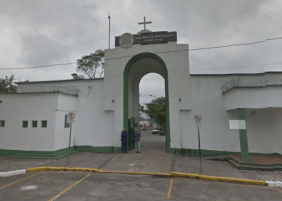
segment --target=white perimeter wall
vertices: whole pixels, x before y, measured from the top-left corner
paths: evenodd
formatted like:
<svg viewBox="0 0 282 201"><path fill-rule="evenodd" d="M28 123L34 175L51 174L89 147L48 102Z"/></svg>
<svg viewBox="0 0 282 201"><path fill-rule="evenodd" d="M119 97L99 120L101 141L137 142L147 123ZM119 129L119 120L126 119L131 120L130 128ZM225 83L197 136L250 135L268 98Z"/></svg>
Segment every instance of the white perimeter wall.
<svg viewBox="0 0 282 201"><path fill-rule="evenodd" d="M72 145L78 146L87 145L96 147L111 146L120 147L120 135L123 125L123 74L125 66L132 56L144 52L149 52L154 53L161 57L167 65L169 81L170 121L170 127L171 139L170 144L172 148L198 149L197 129L193 117L199 114L203 117L200 129L201 137L201 148L208 150L240 152L239 130L229 130L229 120L234 120L238 119L237 110L226 111L225 104L225 98L222 94L221 87L228 81L234 78L256 78L264 76L272 76L271 73L264 75L204 75L190 76L188 62L188 45L178 45L174 43L169 44L151 45L142 46L137 45L127 49L118 48L111 50L106 50L105 59L105 79L97 80L87 80L77 81L34 83L22 84L18 87L33 85L40 86L65 86L70 88L79 89L79 97L77 98L75 123L73 125L73 138ZM246 110L249 147L249 151L259 153L282 153L281 142L281 133L282 129L280 121L282 115L282 111L280 110L266 110L259 111L256 115L250 116L252 111ZM55 136L52 140L52 146L45 145L39 149L58 149L67 147L69 129L62 128L63 124L64 116L69 108L75 108L74 103L69 107L65 107L64 102L70 102L62 96L58 105L61 110L56 112ZM8 149L19 149L18 144ZM18 133L14 136L20 135L20 130L14 130ZM17 102L22 108L23 103ZM48 111L48 107L41 111ZM28 109L20 111L30 112ZM21 128L21 121L19 125Z"/></svg>
<svg viewBox="0 0 282 201"><path fill-rule="evenodd" d="M4 101L0 105L0 120L5 120L5 127L0 127L0 149L16 150L20 150L51 151L55 150L54 126L55 118L55 109L57 108L58 98L58 93L50 93L46 94L0 94L0 100ZM47 128L41 128L41 120L47 120ZM22 128L22 121L27 119L28 123L28 128ZM32 128L32 121L37 119L38 123L37 128Z"/></svg>
<svg viewBox="0 0 282 201"><path fill-rule="evenodd" d="M198 149L198 142L197 129L193 116L200 114L203 118L201 122L203 126L200 126L201 144L201 149L223 151L240 152L239 130L229 130L229 120L234 120L238 119L237 109L226 111L225 104L226 104L226 100L224 96L228 94L222 95L221 86L231 79L243 77L239 75L231 75L227 76L223 75L216 75L212 76L206 75L200 76L191 76L191 104L192 110L190 111L184 110L180 111L180 120L179 124L181 129L182 148L194 149ZM282 140L282 128L281 124L282 116L282 110L277 108L259 109L255 109L247 108L246 113L247 131L249 147L249 152L256 153L282 153L282 148L281 144ZM245 75L244 78L255 78L262 75ZM253 105L256 105L255 101L261 102L261 99L253 99ZM263 89L266 90L272 90L271 86ZM251 115L251 111L255 111L256 115ZM237 106L240 108L244 108L242 104L242 107ZM271 99L275 99L275 97L271 97ZM253 89L254 91L259 89Z"/></svg>
<svg viewBox="0 0 282 201"><path fill-rule="evenodd" d="M282 118L282 112L281 108L269 108L265 109L257 109L247 110L246 115L246 122L248 139L249 149L250 152L261 153L263 150L263 153L282 153L282 148L281 144L282 140L282 124L281 126Z"/></svg>
<svg viewBox="0 0 282 201"><path fill-rule="evenodd" d="M60 86L75 89L79 89L79 94L76 101L71 100L68 96L62 94L59 98L58 110L56 111L55 138L55 150L68 147L69 132L69 128L64 128L64 116L70 111L75 111L75 121L72 126L72 137L71 146L89 146L98 147L113 146L114 125L114 111L105 111L104 108L103 97L104 83L104 79L98 79L96 80L67 81L51 82L43 82L24 84L19 85L19 87L40 86Z"/></svg>
<svg viewBox="0 0 282 201"><path fill-rule="evenodd" d="M56 150L66 148L69 146L69 138L70 128L65 128L65 115L69 113L70 112L76 112L77 110L77 101L78 97L74 96L72 96L60 93L58 97L58 103L57 108L54 115L55 120L54 125L54 142L55 140L54 150ZM71 146L75 145L74 144L74 137L72 137L71 140Z"/></svg>
<svg viewBox="0 0 282 201"><path fill-rule="evenodd" d="M274 150L274 153L278 153L282 154L282 145L281 147L282 139L282 109L280 108L276 108L274 112L273 110L274 116L274 121L275 131L273 135L276 137L274 137L275 143L273 143L272 150Z"/></svg>

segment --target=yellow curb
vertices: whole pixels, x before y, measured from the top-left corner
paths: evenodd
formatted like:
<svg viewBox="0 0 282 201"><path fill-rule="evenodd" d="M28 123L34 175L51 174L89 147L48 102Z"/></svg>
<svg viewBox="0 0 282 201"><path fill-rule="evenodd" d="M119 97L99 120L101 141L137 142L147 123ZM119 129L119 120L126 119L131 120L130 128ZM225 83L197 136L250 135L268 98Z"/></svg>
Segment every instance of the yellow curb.
<svg viewBox="0 0 282 201"><path fill-rule="evenodd" d="M99 172L99 170L94 168L77 168L61 167L35 167L37 168L32 168L26 169L26 172L43 171L71 171L88 172Z"/></svg>
<svg viewBox="0 0 282 201"><path fill-rule="evenodd" d="M142 172L135 172L121 171L106 171L100 170L99 173L110 173L125 174L130 174L145 175L152 175L156 173Z"/></svg>
<svg viewBox="0 0 282 201"><path fill-rule="evenodd" d="M41 171L47 171L47 167L35 167L37 168L32 168L26 169L26 172L30 172Z"/></svg>
<svg viewBox="0 0 282 201"><path fill-rule="evenodd" d="M171 171L170 176L177 177L184 177L196 179L199 179L199 175L195 174L186 173L176 172L172 172Z"/></svg>
<svg viewBox="0 0 282 201"><path fill-rule="evenodd" d="M170 177L170 174L164 173L153 173L154 176L163 176Z"/></svg>
<svg viewBox="0 0 282 201"><path fill-rule="evenodd" d="M197 179L213 181L223 182L236 183L247 184L258 185L265 186L267 185L266 181L262 180L254 180L244 179L240 179L225 177L209 176L205 175L193 174L185 173L175 172L171 172L171 176L181 177L185 177Z"/></svg>
<svg viewBox="0 0 282 201"><path fill-rule="evenodd" d="M170 176L170 174L163 173L159 173L143 172L136 172L120 171L106 171L100 170L99 173L110 173L125 174L131 174L142 175L146 175L161 176Z"/></svg>
<svg viewBox="0 0 282 201"><path fill-rule="evenodd" d="M225 177L209 176L205 175L195 174L176 172L171 172L170 174L164 173L158 173L142 172L138 172L118 171L108 171L100 170L93 168L80 168L60 167L35 167L37 168L32 168L26 169L26 172L45 171L71 171L86 172L107 173L127 174L144 175L160 176L173 177L183 177L188 178L205 180L221 182L237 183L246 184L258 185L265 186L267 185L266 181L262 180L258 180L240 179Z"/></svg>

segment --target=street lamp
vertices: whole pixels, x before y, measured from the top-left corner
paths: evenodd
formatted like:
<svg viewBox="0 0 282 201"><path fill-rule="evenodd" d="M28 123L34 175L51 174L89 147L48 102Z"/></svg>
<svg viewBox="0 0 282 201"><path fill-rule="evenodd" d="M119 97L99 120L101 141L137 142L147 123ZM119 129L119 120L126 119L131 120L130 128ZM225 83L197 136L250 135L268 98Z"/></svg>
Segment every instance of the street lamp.
<svg viewBox="0 0 282 201"><path fill-rule="evenodd" d="M157 97L153 95L149 94L149 96L152 96L156 98L157 100Z"/></svg>

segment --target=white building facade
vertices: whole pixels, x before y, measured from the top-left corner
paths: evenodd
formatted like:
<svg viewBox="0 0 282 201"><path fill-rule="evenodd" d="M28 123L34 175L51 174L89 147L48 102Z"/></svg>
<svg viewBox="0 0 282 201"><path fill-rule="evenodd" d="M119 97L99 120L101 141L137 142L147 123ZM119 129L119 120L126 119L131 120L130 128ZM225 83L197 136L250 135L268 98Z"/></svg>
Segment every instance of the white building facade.
<svg viewBox="0 0 282 201"><path fill-rule="evenodd" d="M169 41L159 44L132 44L128 47L124 48L118 45L113 49L105 50L105 79L87 80L71 80L30 82L18 83L18 94L0 94L0 121L4 121L4 126L0 126L0 155L19 157L57 158L66 155L68 149L69 129L65 122L65 115L70 111L75 112L75 121L72 126L72 132L71 151L110 152L121 152L120 132L124 126L131 133L130 125L130 119L134 118L134 123L139 122L139 83L143 76L152 72L160 74L165 79L166 111L166 151L170 153L186 153L192 155L198 155L198 138L194 115L201 115L202 119L200 128L202 155L212 155L232 153L241 153L242 161L248 161L248 154L282 154L282 101L282 73L245 74L213 75L194 75L189 72L189 51L188 44L179 44L175 41ZM246 120L246 129L236 130L229 129L229 120L239 120ZM129 148L133 148L132 137L130 133L128 143ZM33 127L33 121L37 121L37 127ZM47 120L47 126L42 128L42 121L44 127Z"/></svg>

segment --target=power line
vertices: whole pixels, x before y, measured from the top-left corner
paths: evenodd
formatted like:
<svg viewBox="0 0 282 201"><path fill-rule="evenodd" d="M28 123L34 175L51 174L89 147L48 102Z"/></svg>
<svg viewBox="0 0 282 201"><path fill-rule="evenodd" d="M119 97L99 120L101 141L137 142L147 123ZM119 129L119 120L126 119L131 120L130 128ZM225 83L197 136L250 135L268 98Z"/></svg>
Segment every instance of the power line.
<svg viewBox="0 0 282 201"><path fill-rule="evenodd" d="M174 52L189 51L193 51L209 49L214 49L230 47L236 46L240 46L253 45L266 42L269 40L278 40L282 39L282 37L277 37L279 38L274 38L266 39L262 41L260 41L248 43L235 44L220 46L208 47L200 48L185 50L170 51L160 52L153 52L156 53L167 53ZM104 59L107 60L111 60L116 59L129 57L133 57L135 55L129 55L131 56L115 57L117 58Z"/></svg>
<svg viewBox="0 0 282 201"><path fill-rule="evenodd" d="M277 37L279 38L275 38L265 39L268 40L273 40L282 39L282 37Z"/></svg>
<svg viewBox="0 0 282 201"><path fill-rule="evenodd" d="M212 70L225 69L226 70L238 68L253 68L265 66L267 65L278 64L282 63L282 62L276 62L272 63L267 63L259 65L253 66L246 66L236 67L226 68L222 68L208 69L193 69L193 71L198 70Z"/></svg>
<svg viewBox="0 0 282 201"><path fill-rule="evenodd" d="M211 49L223 48L227 47L240 46L252 45L254 44L263 43L266 41L257 41L259 42L247 43L237 44L227 45L221 46L209 47L201 48L193 49L189 49L189 51L194 51L198 50Z"/></svg>
<svg viewBox="0 0 282 201"><path fill-rule="evenodd" d="M262 41L260 41L249 43L235 44L220 46L209 47L199 48L193 49L189 49L189 51L194 51L198 50L211 49L223 48L227 47L240 46L252 45L266 42L272 40L278 40L282 39L282 37L277 37L279 38L274 38L266 39Z"/></svg>
<svg viewBox="0 0 282 201"><path fill-rule="evenodd" d="M16 68L0 68L0 70L12 70L27 69L39 68L48 67L57 66L64 65L77 64L75 63L63 63L59 64L55 64L47 65L36 66L30 67Z"/></svg>
<svg viewBox="0 0 282 201"><path fill-rule="evenodd" d="M194 51L210 49L216 49L229 47L240 46L253 45L266 42L268 41L277 40L281 40L282 38L282 37L276 37L278 38L274 38L266 39L262 41L260 41L248 43L235 44L220 46L208 47L200 48L185 50L170 51L158 52L154 52L157 53L167 53L172 52L189 51ZM28 69L39 68L50 67L63 65L67 65L76 64L76 62L72 63L63 63L57 64L45 65L29 67L17 68L0 68L0 70L15 70ZM133 55L129 56L119 57L108 59L104 59L106 60L110 60L129 57L135 56ZM206 69L202 69L200 70L204 70Z"/></svg>
<svg viewBox="0 0 282 201"><path fill-rule="evenodd" d="M156 52L152 52L155 54L160 53L165 53L178 52L185 51L189 51L187 48L186 50L182 50L170 51ZM132 57L136 55L128 55L130 56L117 57L108 59L104 59L107 60L111 60L123 58Z"/></svg>

